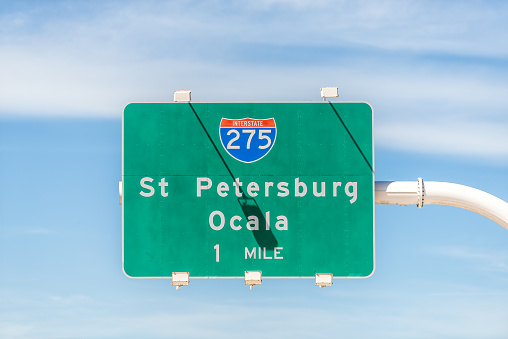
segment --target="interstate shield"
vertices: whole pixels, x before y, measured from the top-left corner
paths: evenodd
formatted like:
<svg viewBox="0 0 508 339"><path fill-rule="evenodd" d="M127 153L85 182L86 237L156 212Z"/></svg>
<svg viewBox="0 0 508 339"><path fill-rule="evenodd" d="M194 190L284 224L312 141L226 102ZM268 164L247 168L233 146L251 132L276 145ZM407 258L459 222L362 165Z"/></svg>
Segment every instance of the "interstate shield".
<svg viewBox="0 0 508 339"><path fill-rule="evenodd" d="M239 119L232 119L222 118L219 129L221 142L225 150L234 158L239 161L246 163L251 163L260 160L270 152L276 140L276 126L274 118L264 119L253 119L249 118Z"/></svg>

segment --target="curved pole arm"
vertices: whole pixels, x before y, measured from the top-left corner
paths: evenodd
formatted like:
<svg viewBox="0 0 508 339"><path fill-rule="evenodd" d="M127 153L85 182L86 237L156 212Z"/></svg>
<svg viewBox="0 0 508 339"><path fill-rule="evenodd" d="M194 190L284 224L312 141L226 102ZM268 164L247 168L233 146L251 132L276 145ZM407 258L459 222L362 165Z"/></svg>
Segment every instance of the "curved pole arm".
<svg viewBox="0 0 508 339"><path fill-rule="evenodd" d="M469 210L482 215L492 220L508 230L508 203L486 192L470 187L453 183L429 181L424 183L422 179L418 178L417 182L405 181L377 181L375 184L375 204L391 204L404 205L415 204L420 208L425 204L433 204L453 206Z"/></svg>

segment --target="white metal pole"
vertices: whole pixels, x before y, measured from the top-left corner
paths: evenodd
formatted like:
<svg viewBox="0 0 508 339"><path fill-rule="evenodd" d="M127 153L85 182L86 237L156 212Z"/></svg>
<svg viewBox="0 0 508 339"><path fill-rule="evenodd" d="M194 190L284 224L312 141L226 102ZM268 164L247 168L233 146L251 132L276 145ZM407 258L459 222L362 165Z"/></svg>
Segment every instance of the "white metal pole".
<svg viewBox="0 0 508 339"><path fill-rule="evenodd" d="M494 221L503 227L508 230L508 203L486 192L470 187L453 183L429 181L424 183L420 177L416 182L406 181L379 181L375 183L375 204L390 204L405 205L414 204L421 208L425 204L433 204L453 206L469 210L478 213Z"/></svg>

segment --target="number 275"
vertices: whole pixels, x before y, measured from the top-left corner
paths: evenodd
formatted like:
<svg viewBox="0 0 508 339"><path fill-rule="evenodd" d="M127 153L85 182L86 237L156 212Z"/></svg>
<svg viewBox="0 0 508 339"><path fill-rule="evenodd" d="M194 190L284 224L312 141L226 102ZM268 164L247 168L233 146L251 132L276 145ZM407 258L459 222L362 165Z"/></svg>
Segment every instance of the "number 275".
<svg viewBox="0 0 508 339"><path fill-rule="evenodd" d="M227 149L240 149L240 145L234 145L232 144L240 138L240 131L232 129L227 132L227 135L235 134L235 136L229 141L227 145ZM265 139L267 144L258 146L259 149L266 149L271 145L272 141L268 135L263 135L272 131L268 130L259 129L258 137L260 141L261 140ZM256 133L256 130L252 129L253 130L244 129L241 133L250 134L248 138L246 148L250 149L252 139Z"/></svg>

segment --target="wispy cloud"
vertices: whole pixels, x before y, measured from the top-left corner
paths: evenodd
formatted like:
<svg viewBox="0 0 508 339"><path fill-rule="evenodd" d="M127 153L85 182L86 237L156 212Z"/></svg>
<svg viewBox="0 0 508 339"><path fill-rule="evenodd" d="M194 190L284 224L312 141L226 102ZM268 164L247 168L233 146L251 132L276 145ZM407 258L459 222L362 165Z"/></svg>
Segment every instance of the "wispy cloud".
<svg viewBox="0 0 508 339"><path fill-rule="evenodd" d="M29 338L30 334L36 325L27 323L18 322L4 321L0 321L0 335L5 338Z"/></svg>
<svg viewBox="0 0 508 339"><path fill-rule="evenodd" d="M427 338L499 336L504 332L503 321L506 312L502 303L494 296L476 296L422 295L419 290L409 293L392 295L390 303L396 307L386 308L387 298L380 294L370 294L362 298L347 299L330 295L325 300L316 296L311 305L298 301L298 295L279 297L276 302L259 297L242 299L234 303L223 301L219 304L203 300L186 301L184 296L160 296L158 303L150 303L151 307L142 308L143 302L114 304L104 303L100 307L80 297L61 297L68 302L61 303L60 297L43 307L27 308L23 315L12 312L2 314L4 326L0 329L1 333L17 338L36 338L57 337L76 338L81 337L94 338L157 337L212 338L258 338L262 336L297 337L314 336L318 333L323 336L332 336L340 331L342 335L352 338L379 337L402 338Z"/></svg>
<svg viewBox="0 0 508 339"><path fill-rule="evenodd" d="M98 304L93 299L88 296L82 295L58 296L60 295L51 295L47 297L52 301L61 305L68 305L89 304Z"/></svg>
<svg viewBox="0 0 508 339"><path fill-rule="evenodd" d="M452 155L471 155L485 159L490 159L504 165L508 165L508 123L501 123L478 121L451 121L447 119L436 119L432 121L409 121L405 122L399 121L378 125L376 131L376 136L381 146L420 152L431 154L442 153Z"/></svg>
<svg viewBox="0 0 508 339"><path fill-rule="evenodd" d="M48 229L44 228L27 228L29 229L24 229L23 228L22 233L27 234L48 234L55 234L57 233L53 230Z"/></svg>
<svg viewBox="0 0 508 339"><path fill-rule="evenodd" d="M437 247L428 249L428 252L435 255L467 261L474 263L479 269L479 270L495 272L508 273L508 251L501 251L493 252L487 249L470 248L458 246L445 246L443 247Z"/></svg>
<svg viewBox="0 0 508 339"><path fill-rule="evenodd" d="M14 226L3 226L0 231L2 231L9 234L20 235L54 235L59 233L55 230L50 228L44 227L25 225L18 225Z"/></svg>
<svg viewBox="0 0 508 339"><path fill-rule="evenodd" d="M193 90L193 97L200 101L319 100L318 87L333 85L340 86L342 100L365 100L373 104L376 114L377 142L383 146L421 151L483 156L495 161L507 155L508 103L506 99L508 68L505 61L508 57L508 3L490 1L488 5L475 2L377 1L348 2L344 1L308 1L264 0L244 2L217 1L173 2L110 2L91 5L86 2L22 3L0 13L0 75L0 115L18 115L119 117L125 104L134 101L172 101L172 90L185 88ZM424 127L424 131L409 128L418 124ZM408 134L418 133L418 138L408 138Z"/></svg>

